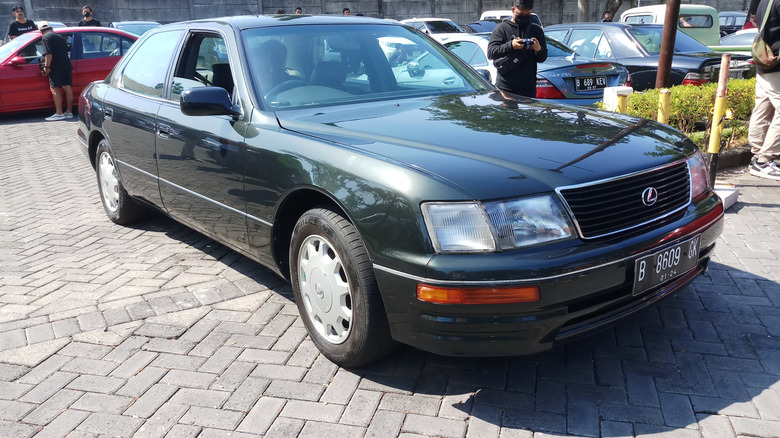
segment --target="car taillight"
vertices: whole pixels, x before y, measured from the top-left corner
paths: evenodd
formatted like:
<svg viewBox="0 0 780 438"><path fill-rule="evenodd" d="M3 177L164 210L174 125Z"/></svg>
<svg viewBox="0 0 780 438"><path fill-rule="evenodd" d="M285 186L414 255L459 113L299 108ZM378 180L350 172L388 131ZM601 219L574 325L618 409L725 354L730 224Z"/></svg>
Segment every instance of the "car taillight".
<svg viewBox="0 0 780 438"><path fill-rule="evenodd" d="M625 85L627 87L632 87L631 78L630 73L628 76L627 74Z"/></svg>
<svg viewBox="0 0 780 438"><path fill-rule="evenodd" d="M703 75L699 73L687 73L681 85L701 85L708 82L710 80Z"/></svg>
<svg viewBox="0 0 780 438"><path fill-rule="evenodd" d="M551 83L545 79L537 79L536 98L539 99L563 99L566 97Z"/></svg>

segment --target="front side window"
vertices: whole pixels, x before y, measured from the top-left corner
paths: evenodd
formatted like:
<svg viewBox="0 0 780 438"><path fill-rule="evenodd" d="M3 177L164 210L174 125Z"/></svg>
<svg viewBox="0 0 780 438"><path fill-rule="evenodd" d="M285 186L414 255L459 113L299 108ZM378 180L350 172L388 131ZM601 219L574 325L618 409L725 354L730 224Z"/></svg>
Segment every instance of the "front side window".
<svg viewBox="0 0 780 438"><path fill-rule="evenodd" d="M175 53L182 31L169 31L159 33L151 36L142 42L140 46L132 53L121 74L121 87L127 90L153 97L162 97L165 80L169 65L168 60L175 59Z"/></svg>
<svg viewBox="0 0 780 438"><path fill-rule="evenodd" d="M662 27L633 27L627 30L649 53L654 55L660 53L662 34ZM708 47L702 44L691 37L677 30L675 41L674 53L688 53L707 52L711 51Z"/></svg>
<svg viewBox="0 0 780 438"><path fill-rule="evenodd" d="M471 70L456 62L452 53L407 27L390 25L334 26L291 26L249 29L242 32L249 70L254 89L270 108L287 109L330 104L465 92L488 89L484 81Z"/></svg>
<svg viewBox="0 0 780 438"><path fill-rule="evenodd" d="M174 73L170 99L178 102L183 91L191 88L207 86L223 87L229 94L233 94L234 82L224 39L219 34L194 34L189 39Z"/></svg>

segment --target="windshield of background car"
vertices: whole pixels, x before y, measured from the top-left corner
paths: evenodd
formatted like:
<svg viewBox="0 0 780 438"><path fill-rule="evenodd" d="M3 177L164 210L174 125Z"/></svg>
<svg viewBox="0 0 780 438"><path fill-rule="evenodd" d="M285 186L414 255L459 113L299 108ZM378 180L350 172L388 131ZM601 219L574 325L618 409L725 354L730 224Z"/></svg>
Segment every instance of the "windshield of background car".
<svg viewBox="0 0 780 438"><path fill-rule="evenodd" d="M636 26L628 29L628 31L650 54L655 55L660 54L662 31L662 27L644 27ZM675 41L674 53L690 53L711 52L709 48L684 33L677 31Z"/></svg>
<svg viewBox="0 0 780 438"><path fill-rule="evenodd" d="M490 86L452 53L409 27L393 25L309 25L305 26L285 26L248 29L241 32L252 83L258 96L262 96L270 109L292 109L306 107L447 94L456 94L488 91Z"/></svg>
<svg viewBox="0 0 780 438"><path fill-rule="evenodd" d="M460 33L464 31L453 22L449 21L430 21L426 23L428 27L432 33Z"/></svg>

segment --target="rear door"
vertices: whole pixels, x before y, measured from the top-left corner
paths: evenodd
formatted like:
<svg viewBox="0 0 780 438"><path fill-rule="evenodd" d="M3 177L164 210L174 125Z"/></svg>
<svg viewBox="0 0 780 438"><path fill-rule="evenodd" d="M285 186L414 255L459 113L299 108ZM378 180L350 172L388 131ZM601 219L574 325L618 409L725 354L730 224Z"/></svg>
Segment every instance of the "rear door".
<svg viewBox="0 0 780 438"><path fill-rule="evenodd" d="M78 95L84 87L91 82L104 79L129 48L134 41L123 36L107 32L77 32L73 38L71 60L73 67L73 89L74 95Z"/></svg>

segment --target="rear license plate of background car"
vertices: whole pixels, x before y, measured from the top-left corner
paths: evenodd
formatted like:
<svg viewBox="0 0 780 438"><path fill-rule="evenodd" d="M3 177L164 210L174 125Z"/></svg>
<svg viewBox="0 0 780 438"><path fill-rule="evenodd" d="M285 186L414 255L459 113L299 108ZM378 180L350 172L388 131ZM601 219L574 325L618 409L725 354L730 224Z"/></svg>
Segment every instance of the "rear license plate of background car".
<svg viewBox="0 0 780 438"><path fill-rule="evenodd" d="M694 268L698 264L700 234L690 239L668 248L640 258L635 261L635 273L633 293L635 295L683 274Z"/></svg>
<svg viewBox="0 0 780 438"><path fill-rule="evenodd" d="M575 78L575 91L587 91L601 89L605 88L607 84L606 76L596 76L592 77L579 77Z"/></svg>

